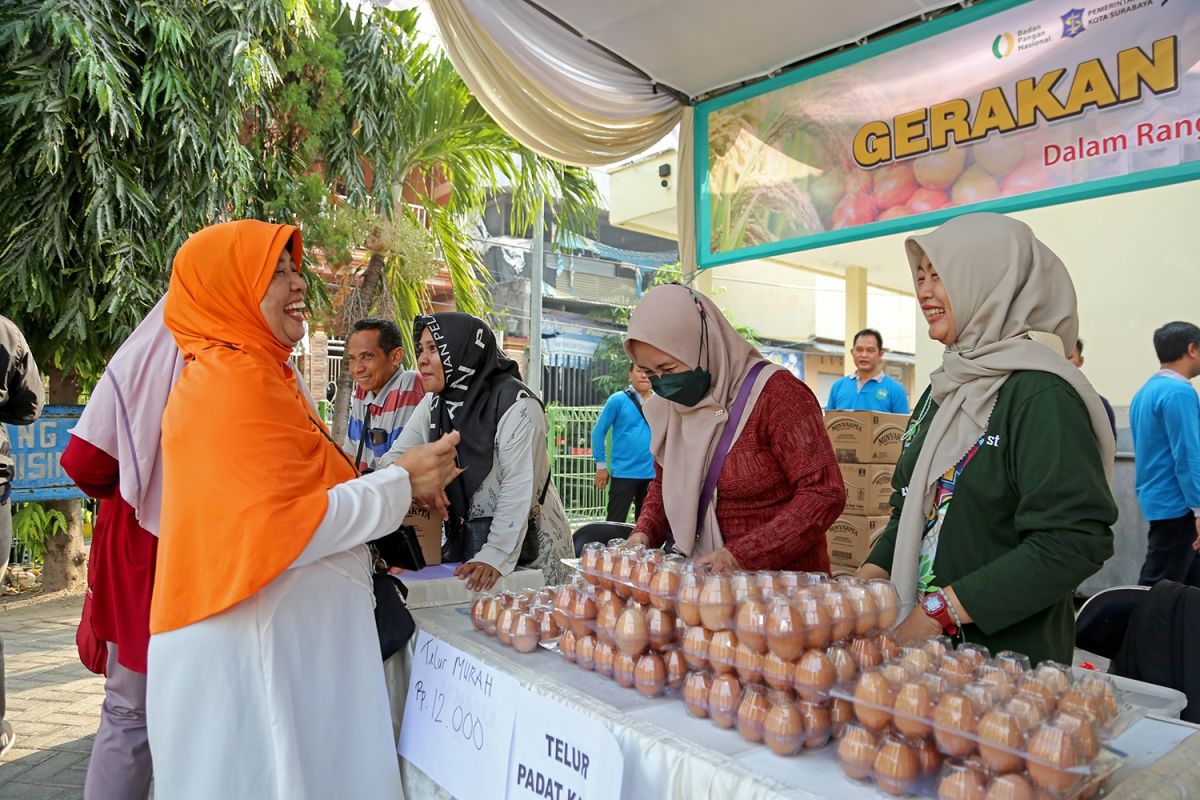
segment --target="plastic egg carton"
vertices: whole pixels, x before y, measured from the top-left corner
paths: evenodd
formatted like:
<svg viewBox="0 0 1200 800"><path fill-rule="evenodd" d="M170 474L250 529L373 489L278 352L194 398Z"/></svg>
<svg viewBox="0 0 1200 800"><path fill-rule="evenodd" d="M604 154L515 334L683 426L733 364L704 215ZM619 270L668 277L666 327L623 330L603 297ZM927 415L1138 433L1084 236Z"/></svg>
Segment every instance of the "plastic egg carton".
<svg viewBox="0 0 1200 800"><path fill-rule="evenodd" d="M552 612L553 592L544 589L529 589L519 592L504 591L498 594L487 594L476 597L470 605L470 617L473 627L484 634L496 637L498 641L519 651L527 653L535 650L541 641L557 638L560 630Z"/></svg>
<svg viewBox="0 0 1200 800"><path fill-rule="evenodd" d="M967 643L954 650L943 636L904 649L897 658L860 671L852 680L837 683L830 694L852 704L855 720L838 744L838 756L844 772L853 779L871 779L888 794L918 793L943 798L1073 798L1092 796L1122 760L1103 746L1124 727L1114 687L1102 674L1077 676L1067 667L1047 662L1032 670L1027 657L1009 651L992 657L984 647Z"/></svg>

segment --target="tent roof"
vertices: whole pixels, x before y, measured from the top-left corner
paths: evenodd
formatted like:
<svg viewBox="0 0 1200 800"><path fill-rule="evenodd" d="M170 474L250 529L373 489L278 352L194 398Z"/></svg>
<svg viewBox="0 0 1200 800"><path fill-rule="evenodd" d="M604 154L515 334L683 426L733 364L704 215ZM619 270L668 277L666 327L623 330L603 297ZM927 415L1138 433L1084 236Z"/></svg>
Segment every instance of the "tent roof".
<svg viewBox="0 0 1200 800"><path fill-rule="evenodd" d="M656 81L693 98L775 72L781 68L840 47L930 11L958 4L955 0L753 0L738 2L723 0L523 0L575 29L580 35L612 52Z"/></svg>

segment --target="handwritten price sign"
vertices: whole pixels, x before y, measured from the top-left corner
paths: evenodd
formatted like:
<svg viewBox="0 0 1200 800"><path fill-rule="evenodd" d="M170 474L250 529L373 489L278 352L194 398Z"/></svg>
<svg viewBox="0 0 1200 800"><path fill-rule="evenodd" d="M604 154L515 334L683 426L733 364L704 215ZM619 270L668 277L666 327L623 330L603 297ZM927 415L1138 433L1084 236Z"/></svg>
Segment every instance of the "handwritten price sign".
<svg viewBox="0 0 1200 800"><path fill-rule="evenodd" d="M517 681L423 631L419 631L398 748L400 754L457 798L491 797L506 783L518 699L526 693Z"/></svg>

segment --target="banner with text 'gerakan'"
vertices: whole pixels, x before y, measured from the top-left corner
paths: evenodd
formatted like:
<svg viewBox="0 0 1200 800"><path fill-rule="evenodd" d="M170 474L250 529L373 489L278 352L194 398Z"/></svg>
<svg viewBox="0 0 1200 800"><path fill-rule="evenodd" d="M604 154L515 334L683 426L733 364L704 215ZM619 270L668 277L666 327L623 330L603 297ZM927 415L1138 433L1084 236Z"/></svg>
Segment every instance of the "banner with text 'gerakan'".
<svg viewBox="0 0 1200 800"><path fill-rule="evenodd" d="M1200 3L1196 0L985 0L972 7L699 105L696 128L698 243L701 266L711 266L932 225L968 209L1006 211L1058 203L1200 177Z"/></svg>

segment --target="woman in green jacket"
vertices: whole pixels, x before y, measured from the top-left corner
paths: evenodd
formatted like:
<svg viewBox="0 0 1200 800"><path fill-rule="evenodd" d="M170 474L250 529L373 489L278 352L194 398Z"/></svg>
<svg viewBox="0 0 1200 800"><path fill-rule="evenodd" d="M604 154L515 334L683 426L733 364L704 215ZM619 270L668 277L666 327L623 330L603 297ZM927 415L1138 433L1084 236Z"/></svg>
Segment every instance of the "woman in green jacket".
<svg viewBox="0 0 1200 800"><path fill-rule="evenodd" d="M1073 591L1114 552L1111 526L1118 513L1109 487L1115 444L1100 398L1079 370L1066 360L1065 344L1074 344L1078 327L1074 287L1063 263L1022 223L994 213L958 216L930 234L908 238L906 248L929 337L946 345L941 365L917 404L894 475L891 520L858 574L862 578L890 577L909 613L898 628L899 638L909 640L956 630L963 638L1000 650L1024 652L1035 663L1048 659L1070 663L1074 639Z"/></svg>

